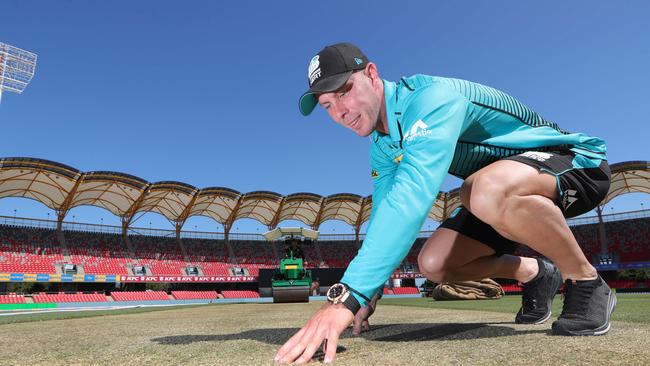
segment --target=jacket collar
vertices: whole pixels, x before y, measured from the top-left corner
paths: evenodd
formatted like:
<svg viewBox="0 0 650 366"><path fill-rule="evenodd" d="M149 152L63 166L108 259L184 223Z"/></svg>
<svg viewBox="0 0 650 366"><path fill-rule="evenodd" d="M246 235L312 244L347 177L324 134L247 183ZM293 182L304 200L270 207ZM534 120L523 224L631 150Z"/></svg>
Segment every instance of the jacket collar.
<svg viewBox="0 0 650 366"><path fill-rule="evenodd" d="M398 118L401 118L400 113L398 110L397 101L397 85L396 83L384 80L384 91L386 110L387 123L390 137L393 142L397 142L401 141L401 138L398 125Z"/></svg>

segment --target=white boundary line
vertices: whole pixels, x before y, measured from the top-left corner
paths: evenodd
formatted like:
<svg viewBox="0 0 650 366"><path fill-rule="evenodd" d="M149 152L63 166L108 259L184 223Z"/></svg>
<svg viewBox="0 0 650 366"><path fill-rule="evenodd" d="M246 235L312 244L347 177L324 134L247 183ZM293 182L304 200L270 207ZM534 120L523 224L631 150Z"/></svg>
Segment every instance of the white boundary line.
<svg viewBox="0 0 650 366"><path fill-rule="evenodd" d="M22 309L14 310L10 310L9 309L10 313L0 313L0 316L7 316L24 315L37 314L61 312L90 311L115 310L134 308L155 307L187 306L188 305L207 305L210 303L188 303L186 304L144 304L134 305L112 306L90 307L59 308L46 308L42 310L22 311Z"/></svg>

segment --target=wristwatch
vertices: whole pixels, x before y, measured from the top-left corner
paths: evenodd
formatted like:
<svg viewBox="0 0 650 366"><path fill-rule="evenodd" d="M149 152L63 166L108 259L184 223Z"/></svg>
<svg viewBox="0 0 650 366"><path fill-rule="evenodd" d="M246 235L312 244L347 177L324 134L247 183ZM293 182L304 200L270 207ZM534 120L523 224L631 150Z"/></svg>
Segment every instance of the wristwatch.
<svg viewBox="0 0 650 366"><path fill-rule="evenodd" d="M327 292L327 300L333 304L337 304L341 303L355 315L361 307L355 296L352 295L353 290L350 289L346 284L342 283L336 283L329 288Z"/></svg>

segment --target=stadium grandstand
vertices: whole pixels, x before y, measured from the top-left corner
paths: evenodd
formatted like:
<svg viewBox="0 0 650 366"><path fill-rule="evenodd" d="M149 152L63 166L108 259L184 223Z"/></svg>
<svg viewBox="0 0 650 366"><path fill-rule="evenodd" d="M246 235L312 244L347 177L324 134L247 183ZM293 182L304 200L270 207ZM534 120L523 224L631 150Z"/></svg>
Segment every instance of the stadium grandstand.
<svg viewBox="0 0 650 366"><path fill-rule="evenodd" d="M323 196L311 193L297 193L284 196L267 190L244 193L225 187L197 188L185 183L168 181L151 183L143 179L123 173L98 171L85 173L64 164L34 158L2 158L0 162L0 197L22 197L37 200L56 212L56 221L0 216L0 303L51 302L161 301L200 299L204 300L257 298L261 296L257 280L262 270L275 268L285 253L279 242L266 241L263 235L232 233L233 224L241 218L254 219L272 230L285 220L296 220L315 231L327 220L341 220L355 229L352 235L321 234L316 240L304 240L302 244L306 266L315 270L346 268L363 242L362 225L369 220L372 198L346 193ZM650 268L650 210L611 214L603 214L602 207L617 196L634 192L650 193L650 163L642 161L612 164L612 184L609 192L594 216L570 219L570 225L583 250L613 287L627 289L650 288L650 281L618 278L620 270ZM422 277L417 270L417 254L432 231L423 231L394 275L386 294L419 295L414 279ZM64 220L71 209L83 205L90 205L104 208L120 218L122 226L71 223ZM460 205L459 189L440 193L429 214L430 219L441 222ZM157 212L174 224L174 230L148 230L131 227L134 217L141 212ZM182 231L184 223L191 216L207 216L223 226L224 232L206 233ZM48 290L16 293L15 284L41 283ZM513 283L502 283L507 291L519 291L520 287ZM539 255L522 246L520 255ZM156 282L157 288L144 286Z"/></svg>

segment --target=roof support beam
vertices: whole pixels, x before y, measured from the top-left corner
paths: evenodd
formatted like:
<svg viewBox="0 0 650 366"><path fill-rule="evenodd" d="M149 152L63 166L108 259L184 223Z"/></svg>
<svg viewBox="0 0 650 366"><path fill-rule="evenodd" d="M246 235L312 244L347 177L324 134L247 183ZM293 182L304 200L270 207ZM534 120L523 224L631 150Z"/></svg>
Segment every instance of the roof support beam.
<svg viewBox="0 0 650 366"><path fill-rule="evenodd" d="M268 226L268 229L271 230L275 228L279 222L280 215L284 206L285 201L287 196L283 196L281 200L277 210L273 217Z"/></svg>
<svg viewBox="0 0 650 366"><path fill-rule="evenodd" d="M313 230L318 231L321 224L322 212L323 214L325 200L326 200L324 196L323 198L320 202L319 209L313 224L312 227Z"/></svg>
<svg viewBox="0 0 650 366"><path fill-rule="evenodd" d="M245 195L240 195L236 204L229 216L223 224L224 228L224 235L226 242L229 238L229 234L236 217L237 217L238 210L240 209L244 196Z"/></svg>
<svg viewBox="0 0 650 366"><path fill-rule="evenodd" d="M180 238L180 232L182 227L186 221L197 199L199 191L197 190L194 194L191 200L188 204L175 222L175 226L176 234L177 238Z"/></svg>
<svg viewBox="0 0 650 366"><path fill-rule="evenodd" d="M361 244L359 236L360 232L360 228L362 224L362 219L363 215L362 214L366 205L369 203L372 204L372 200L371 199L365 200L367 199L363 198L361 200L360 208L357 215L357 219L354 226L355 234L355 242L357 250L361 248Z"/></svg>
<svg viewBox="0 0 650 366"><path fill-rule="evenodd" d="M62 227L62 223L64 218L67 214L70 209L71 203L82 181L85 174L82 173L77 179L73 187L66 197L64 201L60 207L55 211L57 215L57 231L61 231Z"/></svg>
<svg viewBox="0 0 650 366"><path fill-rule="evenodd" d="M146 187L138 198L131 206L121 218L122 220L122 232L125 237L129 227L131 223L133 218L142 205L151 185L149 182Z"/></svg>

